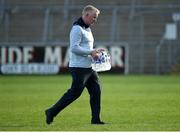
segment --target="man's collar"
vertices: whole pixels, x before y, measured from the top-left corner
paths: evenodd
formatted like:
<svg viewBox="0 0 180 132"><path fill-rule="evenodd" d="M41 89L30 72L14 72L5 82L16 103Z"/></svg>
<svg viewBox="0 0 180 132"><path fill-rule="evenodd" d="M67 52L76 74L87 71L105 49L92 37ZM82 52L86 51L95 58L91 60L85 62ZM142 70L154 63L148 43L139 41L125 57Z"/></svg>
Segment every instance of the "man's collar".
<svg viewBox="0 0 180 132"><path fill-rule="evenodd" d="M78 20L73 23L73 25L80 25L82 27L88 28L90 26L86 24L85 24L81 16Z"/></svg>

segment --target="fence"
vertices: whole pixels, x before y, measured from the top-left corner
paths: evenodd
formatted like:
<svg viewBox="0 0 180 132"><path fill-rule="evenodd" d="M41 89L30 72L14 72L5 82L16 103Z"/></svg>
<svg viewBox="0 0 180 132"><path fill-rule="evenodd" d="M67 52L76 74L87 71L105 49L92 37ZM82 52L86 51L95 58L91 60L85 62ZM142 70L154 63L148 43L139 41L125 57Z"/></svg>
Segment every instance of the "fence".
<svg viewBox="0 0 180 132"><path fill-rule="evenodd" d="M180 26L179 22L173 20L173 13L179 14L180 10L180 4L171 4L147 5L140 2L136 2L132 0L129 5L99 5L97 6L101 11L98 22L92 29L95 37L95 44L120 44L125 43L128 50L128 64L126 72L129 73L151 73L155 74L169 73L172 69L180 60L179 30ZM1 0L0 13L0 46L18 46L31 45L40 46L68 44L69 38L69 32L73 21L81 15L82 5L68 5L67 1L62 5L22 5L13 5L3 4L3 0ZM164 38L166 24L171 23L176 24L177 36L174 40L168 40Z"/></svg>

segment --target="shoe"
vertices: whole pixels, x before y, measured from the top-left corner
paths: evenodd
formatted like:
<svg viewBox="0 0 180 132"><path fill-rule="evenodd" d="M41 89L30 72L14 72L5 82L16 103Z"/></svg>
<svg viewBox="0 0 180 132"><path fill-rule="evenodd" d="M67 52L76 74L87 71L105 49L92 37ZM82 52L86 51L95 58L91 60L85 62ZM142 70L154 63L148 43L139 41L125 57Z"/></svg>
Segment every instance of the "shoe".
<svg viewBox="0 0 180 132"><path fill-rule="evenodd" d="M98 121L91 121L91 124L104 125L105 123L106 122Z"/></svg>
<svg viewBox="0 0 180 132"><path fill-rule="evenodd" d="M45 112L46 118L46 122L48 125L52 123L53 121L53 115L52 117L50 113L47 109Z"/></svg>

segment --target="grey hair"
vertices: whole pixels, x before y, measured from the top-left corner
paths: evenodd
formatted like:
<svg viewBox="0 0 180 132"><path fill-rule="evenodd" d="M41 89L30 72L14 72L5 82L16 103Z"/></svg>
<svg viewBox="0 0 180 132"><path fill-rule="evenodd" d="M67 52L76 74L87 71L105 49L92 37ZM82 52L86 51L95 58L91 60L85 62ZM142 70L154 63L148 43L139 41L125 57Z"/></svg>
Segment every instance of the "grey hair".
<svg viewBox="0 0 180 132"><path fill-rule="evenodd" d="M88 6L85 6L82 12L83 16L84 15L88 12L90 11L94 11L98 14L100 14L100 10L95 7L91 5L86 5Z"/></svg>

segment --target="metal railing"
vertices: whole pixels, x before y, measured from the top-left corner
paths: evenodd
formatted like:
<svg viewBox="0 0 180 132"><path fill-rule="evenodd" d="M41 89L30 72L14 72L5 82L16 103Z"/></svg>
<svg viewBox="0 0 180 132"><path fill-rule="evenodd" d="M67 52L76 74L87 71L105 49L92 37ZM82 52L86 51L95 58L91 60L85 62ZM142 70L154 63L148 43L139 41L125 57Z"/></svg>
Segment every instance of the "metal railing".
<svg viewBox="0 0 180 132"><path fill-rule="evenodd" d="M163 46L162 42L165 40L161 41L161 37L158 39L152 37L152 40L148 40L145 35L147 33L146 28L146 16L150 15L157 14L161 17L160 21L162 21L162 25L167 22L165 21L166 14L171 14L174 12L180 11L180 4L156 5L142 5L135 0L133 0L130 6L111 5L103 6L98 6L99 9L104 10L112 14L110 18L111 22L107 27L109 32L108 41L105 43L110 43L114 42L115 43L125 41L128 45L128 53L129 63L128 61L129 69L129 73L156 73L158 74L163 72L160 67L162 67L161 61L161 57L164 56L161 52ZM0 45L6 46L13 45L60 45L67 44L67 41L48 39L48 37L50 30L50 18L52 12L57 12L62 11L63 13L62 20L67 21L73 21L68 19L69 15L70 15L70 11L75 10L79 11L84 7L81 5L68 5L68 1L66 1L63 6L53 5L44 6L40 5L25 5L21 4L8 6L10 5L1 4L0 9L0 20L4 22L0 25L3 32L4 36L0 42ZM18 12L24 12L26 11L39 11L43 12L44 16L42 26L43 24L42 34L40 38L36 40L32 38L32 41L22 40L18 40L10 41L10 21L11 14ZM127 39L125 40L118 34L122 34L122 30L117 28L117 25L124 26L124 23L119 23L119 19L123 13L129 14L127 21L127 31L128 29ZM179 50L177 53L171 53L167 49L167 53L172 56L176 56L179 54ZM167 70L165 73L169 72L171 65L169 65ZM136 41L132 38L137 35ZM103 41L98 41L97 43L103 43ZM148 65L152 65L150 70ZM150 46L149 50L145 47ZM1 0L1 3L4 3L4 0ZM163 35L163 32L160 32L161 36ZM152 52L148 52L151 48ZM151 61L146 59L151 58ZM160 45L158 47L159 41ZM165 12L165 10L169 10ZM175 43L177 43L178 39Z"/></svg>

